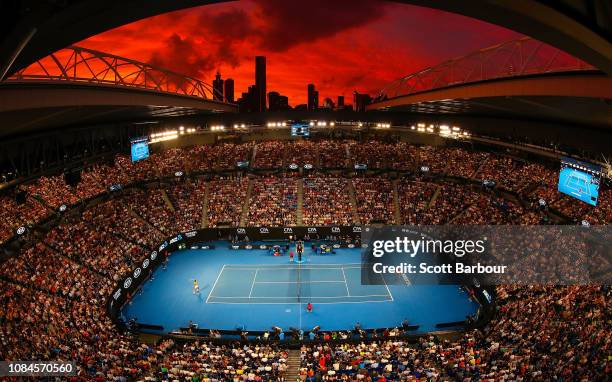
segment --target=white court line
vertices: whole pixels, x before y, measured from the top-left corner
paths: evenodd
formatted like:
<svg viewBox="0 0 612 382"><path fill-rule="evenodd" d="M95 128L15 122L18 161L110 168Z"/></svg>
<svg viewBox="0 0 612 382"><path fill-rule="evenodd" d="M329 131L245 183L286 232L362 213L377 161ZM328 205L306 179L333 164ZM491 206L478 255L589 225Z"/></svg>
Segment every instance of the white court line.
<svg viewBox="0 0 612 382"><path fill-rule="evenodd" d="M210 304L220 304L239 305L243 305L247 304L251 305L255 304L270 305L302 305L302 302L261 302L257 303L249 302L210 302ZM330 304L354 304L375 303L379 303L390 302L393 300L376 300L354 301L348 301L326 302L316 302L317 305ZM343 298L347 298L344 295Z"/></svg>
<svg viewBox="0 0 612 382"><path fill-rule="evenodd" d="M292 270L298 270L298 269L297 267L263 267L254 268L256 267L250 268L238 268L234 267L230 268L228 266L227 270L279 270L283 270L287 269ZM327 267L323 268L315 267L301 267L300 269L317 270L330 270L341 269L341 267Z"/></svg>
<svg viewBox="0 0 612 382"><path fill-rule="evenodd" d="M342 269L342 273L344 278L344 282L346 289L347 293L347 297L351 297L350 294L348 286L346 277L345 272L343 267Z"/></svg>
<svg viewBox="0 0 612 382"><path fill-rule="evenodd" d="M207 298L205 302L206 303L208 303L209 299L210 299L215 288L219 279L225 268L225 266L224 264L215 281L215 282L212 287L208 297Z"/></svg>
<svg viewBox="0 0 612 382"><path fill-rule="evenodd" d="M270 267L270 264L265 264L263 268L253 266L249 268L236 268L231 265L224 264L207 298L206 303L225 304L262 304L301 305L301 302L220 302L210 301L211 298L226 299L284 299L292 297L251 297L251 293L248 297L238 297L234 296L230 297L213 296L212 294L222 273L226 270L256 270L256 274L259 270L266 269L274 270L283 269L299 269L296 267ZM350 301L320 302L316 304L332 304L355 303L390 302L395 301L391 293L385 279L383 278L387 292L387 295L376 294L368 295L326 296L316 297L318 296L310 296L311 299L339 299L348 297L353 298L385 297L388 299L380 300ZM344 282L348 292L348 287L345 274L344 269L361 269L362 263L348 263L346 264L321 264L323 267L305 267L300 269L318 269L316 270L338 269L342 270L345 281L318 281L302 282L305 283L334 282ZM251 288L251 292L255 283L298 283L296 282L255 282L256 275ZM341 267L329 267L328 265L337 265Z"/></svg>
<svg viewBox="0 0 612 382"><path fill-rule="evenodd" d="M255 285L258 272L258 269L256 269L253 279L251 289L250 287L249 298L251 298L252 293L254 286Z"/></svg>
<svg viewBox="0 0 612 382"><path fill-rule="evenodd" d="M384 275L380 276L382 277L383 281L385 284L385 286L390 297L391 297L391 300L393 303L394 299L391 293L384 277Z"/></svg>
<svg viewBox="0 0 612 382"><path fill-rule="evenodd" d="M255 283L260 284L296 284L301 283L299 284L320 283L345 283L345 281L339 280L338 281L334 280L323 280L319 281L316 280L312 281L299 281L301 282L293 281L259 281Z"/></svg>
<svg viewBox="0 0 612 382"><path fill-rule="evenodd" d="M388 294L376 294L372 295L353 295L349 297L356 298L380 297L392 297ZM251 297L251 299L278 299L295 298L297 297L277 296L262 296L260 297ZM212 298L229 299L247 299L250 297L232 296L226 296L228 297L220 296L211 296ZM338 298L347 298L346 294L341 296L313 296L309 297L315 299Z"/></svg>
<svg viewBox="0 0 612 382"><path fill-rule="evenodd" d="M283 264L276 266L273 264L227 264L227 269L240 269L244 268L253 269L257 268L260 269L264 268L277 269L298 269L297 265L295 266L290 266ZM322 269L327 269L333 267L332 269L349 266L361 266L361 263L348 263L344 264L310 264L307 268Z"/></svg>

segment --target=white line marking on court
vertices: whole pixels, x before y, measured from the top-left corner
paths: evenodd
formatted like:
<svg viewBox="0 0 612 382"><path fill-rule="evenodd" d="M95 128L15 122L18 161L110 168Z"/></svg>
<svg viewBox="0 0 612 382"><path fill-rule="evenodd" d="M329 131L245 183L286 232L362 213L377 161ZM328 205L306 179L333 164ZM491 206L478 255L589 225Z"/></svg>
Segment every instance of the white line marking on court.
<svg viewBox="0 0 612 382"><path fill-rule="evenodd" d="M388 294L375 294L371 295L355 295L349 296L352 298L357 298L380 297L392 297ZM252 299L272 299L295 298L297 297L277 296L259 296L257 297L252 297ZM211 296L211 298L230 299L247 299L250 297L234 296ZM311 296L308 298L316 299L339 298L347 298L346 294L341 296Z"/></svg>
<svg viewBox="0 0 612 382"><path fill-rule="evenodd" d="M298 268L296 267L271 267L245 268L231 267L230 269L228 266L227 270L256 270L254 269L261 270L298 270ZM299 269L304 270L304 269L311 270L329 270L342 269L339 267L327 267L323 268L315 267L302 267Z"/></svg>
<svg viewBox="0 0 612 382"><path fill-rule="evenodd" d="M348 286L346 277L345 272L343 267L342 269L342 273L344 278L344 282L346 289L347 293L347 297L351 297L350 294Z"/></svg>
<svg viewBox="0 0 612 382"><path fill-rule="evenodd" d="M250 302L214 302L214 301L209 304L222 304L241 305L250 304L250 305L254 304L273 305L302 305L302 302L260 302L256 303ZM316 302L314 303L320 305L324 304L326 305L329 304L356 304L373 303L377 303L390 302L393 300L376 300L354 301L348 301L326 302ZM344 295L343 298L347 298Z"/></svg>
<svg viewBox="0 0 612 382"><path fill-rule="evenodd" d="M382 275L383 282L385 283L385 286L390 297L391 297L391 301L394 301L394 299L391 293L384 277L384 275Z"/></svg>
<svg viewBox="0 0 612 382"><path fill-rule="evenodd" d="M258 272L258 269L256 269L255 272L249 294L249 300L251 297L252 293L256 280Z"/></svg>
<svg viewBox="0 0 612 382"><path fill-rule="evenodd" d="M321 283L345 283L345 281L341 280L336 281L336 280L315 280L311 281L299 281L301 282L293 281L259 281L255 283L260 284L296 284L300 283L300 284Z"/></svg>
<svg viewBox="0 0 612 382"><path fill-rule="evenodd" d="M236 269L233 267L242 268L248 268L252 269L257 268L292 269L297 269L298 266L288 266L285 264L280 264L277 266L273 264L227 264L227 269ZM361 263L347 263L345 264L310 264L309 267L320 269L321 268L327 268L331 266L337 267L350 266L361 266Z"/></svg>
<svg viewBox="0 0 612 382"><path fill-rule="evenodd" d="M205 303L208 303L216 286L219 279L224 270L226 265L223 265L223 266L216 279L213 285L213 286L210 291L209 295L206 300Z"/></svg>

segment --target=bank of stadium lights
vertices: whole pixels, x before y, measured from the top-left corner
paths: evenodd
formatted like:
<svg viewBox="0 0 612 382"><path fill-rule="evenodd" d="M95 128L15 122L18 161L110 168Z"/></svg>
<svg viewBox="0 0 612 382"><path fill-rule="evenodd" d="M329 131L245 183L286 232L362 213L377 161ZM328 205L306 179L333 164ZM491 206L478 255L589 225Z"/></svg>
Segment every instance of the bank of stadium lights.
<svg viewBox="0 0 612 382"><path fill-rule="evenodd" d="M246 125L244 123L238 124L237 123L233 125L234 129L245 129L246 127Z"/></svg>
<svg viewBox="0 0 612 382"><path fill-rule="evenodd" d="M210 125L210 130L213 131L223 131L225 130L225 126L223 125L212 125L211 127Z"/></svg>
<svg viewBox="0 0 612 382"><path fill-rule="evenodd" d="M382 129L386 129L391 127L391 124L389 123L377 123L376 126L377 128Z"/></svg>
<svg viewBox="0 0 612 382"><path fill-rule="evenodd" d="M169 130L163 132L155 133L151 134L150 137L149 142L150 144L159 142L166 141L178 138L179 134L179 130Z"/></svg>
<svg viewBox="0 0 612 382"><path fill-rule="evenodd" d="M184 126L180 126L178 132L179 130L179 135L190 134L197 132L195 128L185 128Z"/></svg>
<svg viewBox="0 0 612 382"><path fill-rule="evenodd" d="M287 123L285 122L268 122L267 125L267 127L286 127L287 125Z"/></svg>

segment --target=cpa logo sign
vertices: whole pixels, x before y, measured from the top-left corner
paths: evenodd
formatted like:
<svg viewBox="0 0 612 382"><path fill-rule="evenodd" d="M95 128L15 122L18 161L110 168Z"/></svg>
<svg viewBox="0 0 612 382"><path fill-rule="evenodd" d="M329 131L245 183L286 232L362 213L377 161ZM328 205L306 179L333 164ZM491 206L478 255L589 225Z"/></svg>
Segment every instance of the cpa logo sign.
<svg viewBox="0 0 612 382"><path fill-rule="evenodd" d="M113 294L113 297L116 301L121 295L121 289L119 289Z"/></svg>
<svg viewBox="0 0 612 382"><path fill-rule="evenodd" d="M134 271L133 275L135 280L136 279L140 276L140 275L142 271L141 268L138 268Z"/></svg>
<svg viewBox="0 0 612 382"><path fill-rule="evenodd" d="M22 226L18 228L16 232L18 234L16 235L21 235L25 233L26 229L24 226Z"/></svg>
<svg viewBox="0 0 612 382"><path fill-rule="evenodd" d="M189 238L190 238L194 237L197 233L197 231L192 231L185 233L185 236Z"/></svg>
<svg viewBox="0 0 612 382"><path fill-rule="evenodd" d="M158 253L156 252L158 251L153 251L150 257L151 261L154 261L156 258Z"/></svg>
<svg viewBox="0 0 612 382"><path fill-rule="evenodd" d="M264 227L263 227L261 228L260 229L260 233L269 233L269 232L268 228Z"/></svg>
<svg viewBox="0 0 612 382"><path fill-rule="evenodd" d="M145 259L142 264L142 268L144 269L148 268L148 267L150 263L149 259Z"/></svg>
<svg viewBox="0 0 612 382"><path fill-rule="evenodd" d="M340 232L340 228L338 227L332 227L331 230L332 233L338 233Z"/></svg>
<svg viewBox="0 0 612 382"><path fill-rule="evenodd" d="M237 234L246 234L246 230L243 228L237 228Z"/></svg>
<svg viewBox="0 0 612 382"><path fill-rule="evenodd" d="M124 289L128 289L131 285L132 283L132 279L133 278L129 277L124 281L123 287L124 285Z"/></svg>
<svg viewBox="0 0 612 382"><path fill-rule="evenodd" d="M316 233L317 231L318 230L314 227L309 227L308 229L308 233Z"/></svg>
<svg viewBox="0 0 612 382"><path fill-rule="evenodd" d="M362 230L360 226L354 226L353 228L353 232L357 233L362 232Z"/></svg>
<svg viewBox="0 0 612 382"><path fill-rule="evenodd" d="M292 228L288 227L285 227L284 229L284 233L293 233Z"/></svg>

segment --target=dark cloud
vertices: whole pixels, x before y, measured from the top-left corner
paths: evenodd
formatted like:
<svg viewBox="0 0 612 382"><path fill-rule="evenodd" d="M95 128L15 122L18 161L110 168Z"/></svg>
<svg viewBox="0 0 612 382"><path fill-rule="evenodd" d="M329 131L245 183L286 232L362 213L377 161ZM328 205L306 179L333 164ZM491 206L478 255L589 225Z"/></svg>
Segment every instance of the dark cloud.
<svg viewBox="0 0 612 382"><path fill-rule="evenodd" d="M228 41L235 40L242 40L250 36L254 33L254 30L251 17L242 9L231 9L216 13L207 12L206 8L202 8L203 11L199 17L199 25L207 31L205 32Z"/></svg>
<svg viewBox="0 0 612 382"><path fill-rule="evenodd" d="M277 52L285 51L298 44L310 42L323 38L332 36L344 30L364 25L377 19L384 14L384 8L388 5L383 1L361 0L316 0L302 1L280 0L257 0L256 3L259 9L259 17L264 21L262 27L259 31L261 48Z"/></svg>
<svg viewBox="0 0 612 382"><path fill-rule="evenodd" d="M215 68L216 60L213 55L207 54L200 48L196 45L194 41L188 37L183 38L174 32L166 41L163 48L153 52L149 61L153 65L169 69L173 71L195 77L202 77L202 74L206 74Z"/></svg>
<svg viewBox="0 0 612 382"><path fill-rule="evenodd" d="M166 43L167 47L152 55L152 62L193 75L198 74L208 75L223 63L235 68L239 66L245 58L239 54L243 42L247 41L262 52L282 52L296 45L322 39L347 29L363 25L381 17L384 11L385 2L369 0L315 0L307 1L263 0L253 0L252 10L248 12L240 8L231 8L220 11L211 11L209 7L200 7L193 38L172 35ZM193 44L196 39L206 41L207 53L201 52ZM168 52L172 52L174 57L168 57ZM183 22L179 19L174 21Z"/></svg>

